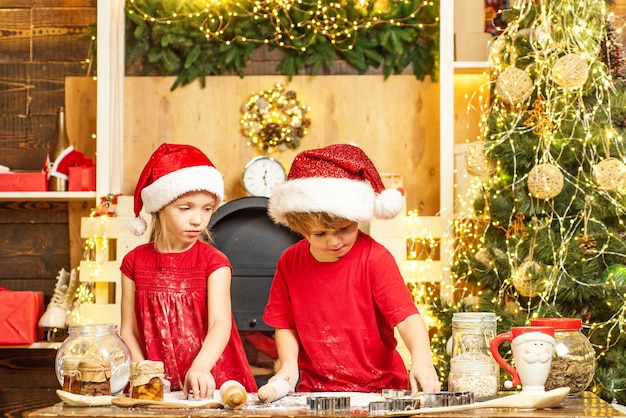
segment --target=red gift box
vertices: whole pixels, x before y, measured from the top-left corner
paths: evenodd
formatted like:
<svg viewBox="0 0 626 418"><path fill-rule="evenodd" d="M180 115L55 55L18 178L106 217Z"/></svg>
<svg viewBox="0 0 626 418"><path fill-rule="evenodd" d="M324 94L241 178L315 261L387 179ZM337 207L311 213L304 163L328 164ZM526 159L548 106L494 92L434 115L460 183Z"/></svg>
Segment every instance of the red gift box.
<svg viewBox="0 0 626 418"><path fill-rule="evenodd" d="M45 172L42 171L38 172L14 172L0 173L0 191L8 191L12 192L19 191L47 191L47 176Z"/></svg>
<svg viewBox="0 0 626 418"><path fill-rule="evenodd" d="M68 188L69 191L96 191L96 167L92 165L93 166L81 166L69 167L68 171L69 175Z"/></svg>
<svg viewBox="0 0 626 418"><path fill-rule="evenodd" d="M6 289L0 287L0 345L21 345L30 344L43 339L43 329L38 327L38 322L44 311L44 296L43 292L37 291L13 291Z"/></svg>

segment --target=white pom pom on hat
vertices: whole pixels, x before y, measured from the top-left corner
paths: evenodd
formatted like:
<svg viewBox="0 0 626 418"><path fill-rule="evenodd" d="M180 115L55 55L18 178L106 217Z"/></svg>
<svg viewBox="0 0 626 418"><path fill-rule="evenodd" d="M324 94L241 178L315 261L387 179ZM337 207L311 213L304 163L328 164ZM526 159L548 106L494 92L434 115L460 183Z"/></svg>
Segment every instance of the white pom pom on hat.
<svg viewBox="0 0 626 418"><path fill-rule="evenodd" d="M129 229L135 235L139 236L146 232L147 222L139 215L144 206L147 213L153 213L158 211L186 193L193 191L208 191L216 196L216 207L221 204L224 194L224 182L221 174L205 154L197 148L189 145L164 143L155 150L140 175L134 194L134 208L135 218L130 222Z"/></svg>
<svg viewBox="0 0 626 418"><path fill-rule="evenodd" d="M376 168L368 156L357 146L349 144L336 144L322 148L303 151L296 156L292 165L286 182L275 188L268 202L268 214L277 223L287 225L285 214L293 212L324 212L353 221L366 222L373 218L390 219L399 214L404 207L403 193L402 189L386 189Z"/></svg>

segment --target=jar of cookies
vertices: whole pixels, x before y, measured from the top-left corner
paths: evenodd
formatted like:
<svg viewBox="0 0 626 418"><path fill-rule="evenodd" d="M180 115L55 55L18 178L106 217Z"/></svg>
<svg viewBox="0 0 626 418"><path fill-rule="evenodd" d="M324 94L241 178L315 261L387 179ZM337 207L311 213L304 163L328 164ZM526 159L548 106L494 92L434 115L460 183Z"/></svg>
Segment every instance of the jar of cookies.
<svg viewBox="0 0 626 418"><path fill-rule="evenodd" d="M111 372L111 365L109 361L87 360L81 360L78 366L78 394L86 396L102 396L111 395L111 386L110 381L112 373Z"/></svg>
<svg viewBox="0 0 626 418"><path fill-rule="evenodd" d="M164 397L164 364L160 361L143 360L138 362L132 362L130 366L130 397L138 399L155 400L162 401Z"/></svg>

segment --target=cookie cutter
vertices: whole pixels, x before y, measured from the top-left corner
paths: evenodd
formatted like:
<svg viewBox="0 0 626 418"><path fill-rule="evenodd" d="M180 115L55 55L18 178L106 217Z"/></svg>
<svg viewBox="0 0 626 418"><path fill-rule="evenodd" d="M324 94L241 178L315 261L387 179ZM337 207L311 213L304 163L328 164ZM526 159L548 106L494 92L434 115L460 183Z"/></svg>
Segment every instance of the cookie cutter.
<svg viewBox="0 0 626 418"><path fill-rule="evenodd" d="M391 400L391 412L401 411L405 411L409 410L420 409L420 405L421 403L419 398L404 397L402 398L396 398Z"/></svg>
<svg viewBox="0 0 626 418"><path fill-rule="evenodd" d="M411 393L411 391L409 390L391 389L384 389L381 391L381 395L386 399L394 399L399 398L410 397Z"/></svg>
<svg viewBox="0 0 626 418"><path fill-rule="evenodd" d="M438 393L423 393L423 408L452 406L459 405L465 405L474 403L474 392L447 392L443 391Z"/></svg>
<svg viewBox="0 0 626 418"><path fill-rule="evenodd" d="M350 396L311 396L306 398L309 411L310 411L316 414L335 414L339 413L348 414L350 411Z"/></svg>

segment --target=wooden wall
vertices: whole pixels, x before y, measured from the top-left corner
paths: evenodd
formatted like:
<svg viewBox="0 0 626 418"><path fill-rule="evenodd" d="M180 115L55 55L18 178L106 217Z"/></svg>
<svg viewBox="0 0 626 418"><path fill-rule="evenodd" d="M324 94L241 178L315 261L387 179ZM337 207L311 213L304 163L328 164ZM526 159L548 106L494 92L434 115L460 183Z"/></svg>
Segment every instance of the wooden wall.
<svg viewBox="0 0 626 418"><path fill-rule="evenodd" d="M65 105L65 77L70 76L87 76L88 67L84 60L88 57L89 42L77 38L88 26L96 21L95 1L90 0L0 0L0 109L0 164L15 170L37 171L42 168L55 124L56 107ZM0 286L16 290L42 290L49 299L52 293L57 272L61 267L70 268L70 242L68 213L73 208L65 202L24 202L0 201Z"/></svg>
<svg viewBox="0 0 626 418"><path fill-rule="evenodd" d="M309 132L297 149L271 153L288 169L297 152L336 143L354 142L369 155L381 173L392 173L402 175L407 199L407 209L418 209L423 215L435 215L439 210L439 100L438 85L429 81L421 82L411 75L396 75L385 80L381 75L349 75L297 76L290 81L284 77L251 75L246 77L226 76L208 78L204 90L196 83L169 92L174 79L166 77L125 77L123 193L132 195L140 172L153 150L162 142L188 143L199 147L205 152L225 177L226 199L231 200L245 195L240 182L243 167L248 161L259 154L256 149L248 146L240 129L241 107L251 94L270 88L280 82L287 88L295 91L300 102L311 107Z"/></svg>

